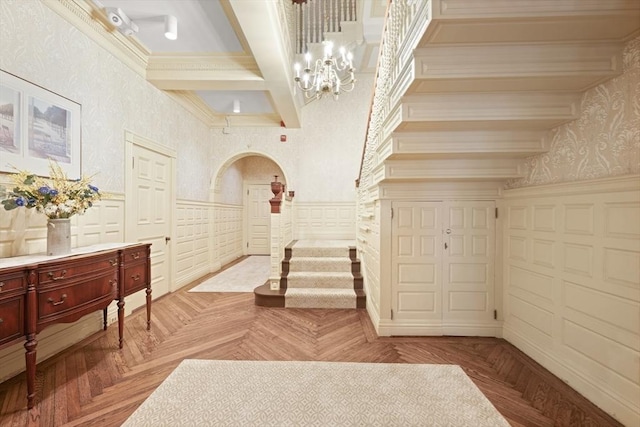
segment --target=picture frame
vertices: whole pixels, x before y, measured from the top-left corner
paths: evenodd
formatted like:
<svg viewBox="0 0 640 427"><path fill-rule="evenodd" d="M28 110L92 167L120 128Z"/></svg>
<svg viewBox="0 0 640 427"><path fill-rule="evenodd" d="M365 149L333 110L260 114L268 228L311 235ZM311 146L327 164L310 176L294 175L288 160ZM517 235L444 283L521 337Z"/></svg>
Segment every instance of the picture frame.
<svg viewBox="0 0 640 427"><path fill-rule="evenodd" d="M29 82L3 70L0 70L0 172L16 172L16 169L27 170L37 175L45 177L49 175L49 161L54 159L70 179L81 178L81 104Z"/></svg>

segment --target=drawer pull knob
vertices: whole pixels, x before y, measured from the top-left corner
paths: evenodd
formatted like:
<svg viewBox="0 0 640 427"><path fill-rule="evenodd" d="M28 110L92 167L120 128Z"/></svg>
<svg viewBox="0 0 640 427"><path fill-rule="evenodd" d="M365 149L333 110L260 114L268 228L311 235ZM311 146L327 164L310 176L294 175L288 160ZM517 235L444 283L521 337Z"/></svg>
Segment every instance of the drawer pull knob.
<svg viewBox="0 0 640 427"><path fill-rule="evenodd" d="M138 252L134 253L132 253L131 256L133 259L139 259L140 255L140 253Z"/></svg>
<svg viewBox="0 0 640 427"><path fill-rule="evenodd" d="M52 281L55 281L63 279L67 272L66 270L62 270L60 274L60 276L54 277L54 273L49 271L48 276Z"/></svg>
<svg viewBox="0 0 640 427"><path fill-rule="evenodd" d="M109 260L110 265L113 267L117 266L118 262L117 264L117 260L113 259L115 260Z"/></svg>
<svg viewBox="0 0 640 427"><path fill-rule="evenodd" d="M0 282L0 291L2 291L2 287L3 288L5 284L4 282Z"/></svg>
<svg viewBox="0 0 640 427"><path fill-rule="evenodd" d="M140 280L140 274L136 274L135 276L133 275L132 274L131 279L133 279L135 281Z"/></svg>
<svg viewBox="0 0 640 427"><path fill-rule="evenodd" d="M4 323L3 322L3 320L1 317L0 319L0 324Z"/></svg>
<svg viewBox="0 0 640 427"><path fill-rule="evenodd" d="M53 306L56 306L64 303L67 296L66 294L62 294L61 297L60 301L56 302L54 302L53 298L48 298L48 302L52 303Z"/></svg>

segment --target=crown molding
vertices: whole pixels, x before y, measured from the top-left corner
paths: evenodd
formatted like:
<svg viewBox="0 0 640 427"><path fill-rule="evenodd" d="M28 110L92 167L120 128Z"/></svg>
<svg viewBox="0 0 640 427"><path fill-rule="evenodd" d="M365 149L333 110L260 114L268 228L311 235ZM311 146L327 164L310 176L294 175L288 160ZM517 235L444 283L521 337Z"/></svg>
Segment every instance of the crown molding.
<svg viewBox="0 0 640 427"><path fill-rule="evenodd" d="M92 40L105 49L142 77L146 76L146 69L150 52L134 38L126 37L107 24L105 15L98 7L89 2L81 0L43 0L43 4L59 15Z"/></svg>
<svg viewBox="0 0 640 427"><path fill-rule="evenodd" d="M186 70L209 71L217 71L221 70L236 71L250 71L259 75L259 69L255 60L251 55L238 53L222 54L210 53L194 55L194 54L186 54L174 53L172 54L151 54L148 59L147 70L163 70L182 71Z"/></svg>
<svg viewBox="0 0 640 427"><path fill-rule="evenodd" d="M223 115L214 113L208 105L203 102L201 98L194 93L189 91L163 91L169 96L177 102L183 107L208 126L214 127L225 120Z"/></svg>

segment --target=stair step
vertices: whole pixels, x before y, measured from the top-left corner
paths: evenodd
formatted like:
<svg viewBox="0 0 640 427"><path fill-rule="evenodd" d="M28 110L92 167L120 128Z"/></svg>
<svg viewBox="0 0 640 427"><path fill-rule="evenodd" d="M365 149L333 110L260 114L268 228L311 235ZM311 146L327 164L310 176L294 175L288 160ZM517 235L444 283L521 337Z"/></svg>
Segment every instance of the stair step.
<svg viewBox="0 0 640 427"><path fill-rule="evenodd" d="M354 278L351 273L339 272L290 272L287 277L287 288L305 288L316 289L320 288L337 289L349 289L353 291L354 285Z"/></svg>
<svg viewBox="0 0 640 427"><path fill-rule="evenodd" d="M304 247L294 246L292 249L292 258L305 257L342 257L349 258L349 247L318 247L312 246Z"/></svg>
<svg viewBox="0 0 640 427"><path fill-rule="evenodd" d="M353 289L333 289L319 288L313 289L307 288L303 289L297 288L292 289L288 288L285 294L285 307L290 308L328 308L347 309L356 308L356 295Z"/></svg>
<svg viewBox="0 0 640 427"><path fill-rule="evenodd" d="M289 272L350 272L352 263L349 258L341 257L293 257L289 262Z"/></svg>

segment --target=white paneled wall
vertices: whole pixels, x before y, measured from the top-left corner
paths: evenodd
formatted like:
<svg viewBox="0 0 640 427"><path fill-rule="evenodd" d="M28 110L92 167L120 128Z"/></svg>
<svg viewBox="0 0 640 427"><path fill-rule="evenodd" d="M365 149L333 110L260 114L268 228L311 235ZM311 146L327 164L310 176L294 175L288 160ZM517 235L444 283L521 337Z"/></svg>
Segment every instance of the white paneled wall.
<svg viewBox="0 0 640 427"><path fill-rule="evenodd" d="M357 246L359 249L359 256L364 267L363 273L365 292L367 296L367 309L375 324L379 323L380 315L380 252L380 205L377 201L365 207L362 211L362 216L360 220L360 228L358 234Z"/></svg>
<svg viewBox="0 0 640 427"><path fill-rule="evenodd" d="M38 212L34 209L19 208L11 211L6 211L0 208L0 258L40 253L46 251L47 220L45 215ZM124 221L124 202L122 194L113 194L107 199L97 203L83 215L76 215L71 218L71 247L92 245L99 243L122 242L124 237L122 225Z"/></svg>
<svg viewBox="0 0 640 427"><path fill-rule="evenodd" d="M244 251L242 246L243 238L244 210L243 205L229 205L216 203L213 207L214 228L213 235L215 252L216 256L215 263L221 266L243 255Z"/></svg>
<svg viewBox="0 0 640 427"><path fill-rule="evenodd" d="M213 271L211 263L210 238L210 227L213 210L210 203L187 201L178 201L176 209L176 245L175 249L176 257L176 288L179 288Z"/></svg>
<svg viewBox="0 0 640 427"><path fill-rule="evenodd" d="M297 239L346 239L355 240L355 202L296 202L295 215L294 221L296 228L295 235Z"/></svg>
<svg viewBox="0 0 640 427"><path fill-rule="evenodd" d="M504 337L568 383L575 389L627 425L635 425L640 417L640 176L632 176L532 187L505 191L504 262Z"/></svg>

